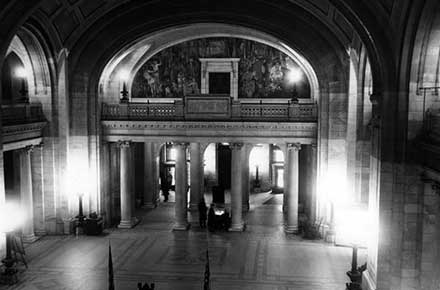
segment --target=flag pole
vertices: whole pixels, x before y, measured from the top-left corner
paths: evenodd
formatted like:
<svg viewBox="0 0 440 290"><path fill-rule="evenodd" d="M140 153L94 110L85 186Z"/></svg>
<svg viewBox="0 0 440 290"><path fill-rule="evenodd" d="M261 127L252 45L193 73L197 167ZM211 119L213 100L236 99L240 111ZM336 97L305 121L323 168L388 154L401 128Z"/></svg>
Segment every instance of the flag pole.
<svg viewBox="0 0 440 290"><path fill-rule="evenodd" d="M114 281L113 264L112 259L111 244L109 239L109 246L108 263L108 290L115 290Z"/></svg>
<svg viewBox="0 0 440 290"><path fill-rule="evenodd" d="M209 233L205 228L206 234L206 261L205 268L204 279L203 290L211 290L210 283L210 273L209 254Z"/></svg>

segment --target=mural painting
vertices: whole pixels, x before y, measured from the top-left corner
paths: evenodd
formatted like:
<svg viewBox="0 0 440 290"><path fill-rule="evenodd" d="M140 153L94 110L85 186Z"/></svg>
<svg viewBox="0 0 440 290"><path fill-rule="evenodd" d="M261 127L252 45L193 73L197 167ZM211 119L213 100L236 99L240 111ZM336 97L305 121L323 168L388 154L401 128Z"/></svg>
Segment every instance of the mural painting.
<svg viewBox="0 0 440 290"><path fill-rule="evenodd" d="M132 98L179 98L189 94L200 94L200 63L199 58L240 58L239 67L239 98L310 98L310 86L305 76L295 84L290 83L287 78L287 74L290 68L298 68L297 64L288 56L274 48L261 43L243 39L233 38L202 38L181 43L161 51L148 60L139 70L135 76L132 87Z"/></svg>

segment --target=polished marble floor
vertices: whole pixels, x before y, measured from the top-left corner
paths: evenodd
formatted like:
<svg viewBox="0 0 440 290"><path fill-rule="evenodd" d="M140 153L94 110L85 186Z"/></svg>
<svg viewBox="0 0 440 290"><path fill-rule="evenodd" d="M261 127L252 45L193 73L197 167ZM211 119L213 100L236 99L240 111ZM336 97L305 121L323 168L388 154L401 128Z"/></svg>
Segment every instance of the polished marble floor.
<svg viewBox="0 0 440 290"><path fill-rule="evenodd" d="M140 211L136 213L141 219L141 223L133 229L126 230L114 229L107 230L105 235L97 237L87 236L47 236L32 244L26 246L29 268L20 274L19 283L13 286L0 286L0 289L29 290L41 289L66 290L102 290L107 288L108 243L111 241L116 290L136 289L137 282L154 282L157 290L180 289L185 290L202 289L205 267L205 252L209 248L212 290L257 290L261 289L274 290L328 290L345 289L345 282L349 281L344 273L350 268L351 252L349 248L338 247L319 241L302 240L299 236L285 235L282 229L283 218L278 200L280 196L260 194L253 197L251 210L246 216L247 229L242 233L217 232L209 233L199 228L196 214L190 214L191 228L188 232L172 232L174 207L172 203L161 203L157 209ZM361 263L364 259L365 252L361 251Z"/></svg>

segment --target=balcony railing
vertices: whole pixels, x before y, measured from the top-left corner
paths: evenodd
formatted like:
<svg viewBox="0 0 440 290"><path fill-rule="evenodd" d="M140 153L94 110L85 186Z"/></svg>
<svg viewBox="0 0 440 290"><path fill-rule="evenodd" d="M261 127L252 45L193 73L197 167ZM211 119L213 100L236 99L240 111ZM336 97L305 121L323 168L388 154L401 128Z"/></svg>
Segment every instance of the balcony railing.
<svg viewBox="0 0 440 290"><path fill-rule="evenodd" d="M437 143L440 143L440 110L433 110L431 109L427 111L423 126L424 126L423 131L424 129L424 136L428 138L428 139Z"/></svg>
<svg viewBox="0 0 440 290"><path fill-rule="evenodd" d="M193 97L185 99L185 101L178 100L173 103L140 103L102 104L102 120L198 120L248 121L263 121L286 122L317 122L317 105L313 103L269 103L269 101L257 103L247 103L239 101L231 101L230 98Z"/></svg>
<svg viewBox="0 0 440 290"><path fill-rule="evenodd" d="M3 126L23 124L45 121L45 119L42 108L42 105L38 103L28 104L22 104L6 105L2 105L1 109L2 111L2 120Z"/></svg>

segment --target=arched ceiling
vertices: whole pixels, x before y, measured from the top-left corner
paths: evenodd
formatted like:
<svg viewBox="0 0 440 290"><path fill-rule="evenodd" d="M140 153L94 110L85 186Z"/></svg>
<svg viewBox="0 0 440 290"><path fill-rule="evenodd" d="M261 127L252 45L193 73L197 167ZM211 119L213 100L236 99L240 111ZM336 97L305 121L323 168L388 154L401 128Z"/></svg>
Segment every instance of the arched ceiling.
<svg viewBox="0 0 440 290"><path fill-rule="evenodd" d="M225 1L220 8L215 3L210 1L194 3L176 1L171 4L157 2L138 2L135 7L133 2L127 3L110 12L105 18L94 23L75 43L71 51L71 67L90 66L90 60L101 59L96 62L97 66L103 65L118 52L128 45L135 43L146 35L168 28L198 23L225 23L257 30L270 35L286 43L314 64L315 68L323 68L331 71L335 75L343 71L347 56L346 47L352 42L342 35L337 36L325 25L318 19L300 7L286 1L274 4L267 1L249 1L237 3L237 1ZM101 67L97 67L93 74L100 73Z"/></svg>
<svg viewBox="0 0 440 290"><path fill-rule="evenodd" d="M209 37L230 37L246 39L266 44L273 47L287 55L297 63L301 68L312 87L311 95L312 99L319 97L319 85L317 77L310 63L299 54L277 39L271 36L258 31L243 27L225 24L213 23L201 23L176 27L169 29L165 29L145 36L132 45L124 48L117 53L107 64L101 76L100 82L106 95L106 89L110 88L112 82L117 82L118 73L122 70L128 70L132 78L128 81L129 87L134 76L141 66L151 57L162 50L177 44L193 39Z"/></svg>
<svg viewBox="0 0 440 290"><path fill-rule="evenodd" d="M372 64L374 74L375 67L382 61L386 61L387 70L397 70L396 65L404 38L408 15L412 9L413 1L409 0L361 0L357 1L345 0L258 0L252 2L250 8L253 9L252 4L258 5L265 3L278 10L281 17L283 13L293 10L298 14L307 14L312 15L346 48L350 47L359 51L365 43L370 54L388 54L376 62L373 55ZM98 23L110 23L118 15L141 5L149 5L154 8L169 6L179 7L186 3L191 2L196 5L214 8L222 8L225 3L204 0L198 1L171 1L157 0L153 1L127 0L36 0L32 1L22 0L0 0L0 16L2 28L12 27L9 29L2 29L3 34L0 38L8 40L12 39L16 27L26 20L33 11L33 19L39 22L53 37L54 46L58 49L65 48L71 50L83 39L84 33L90 33L90 28ZM174 9L171 13L181 13L180 9ZM6 35L5 31L9 31L12 35Z"/></svg>

